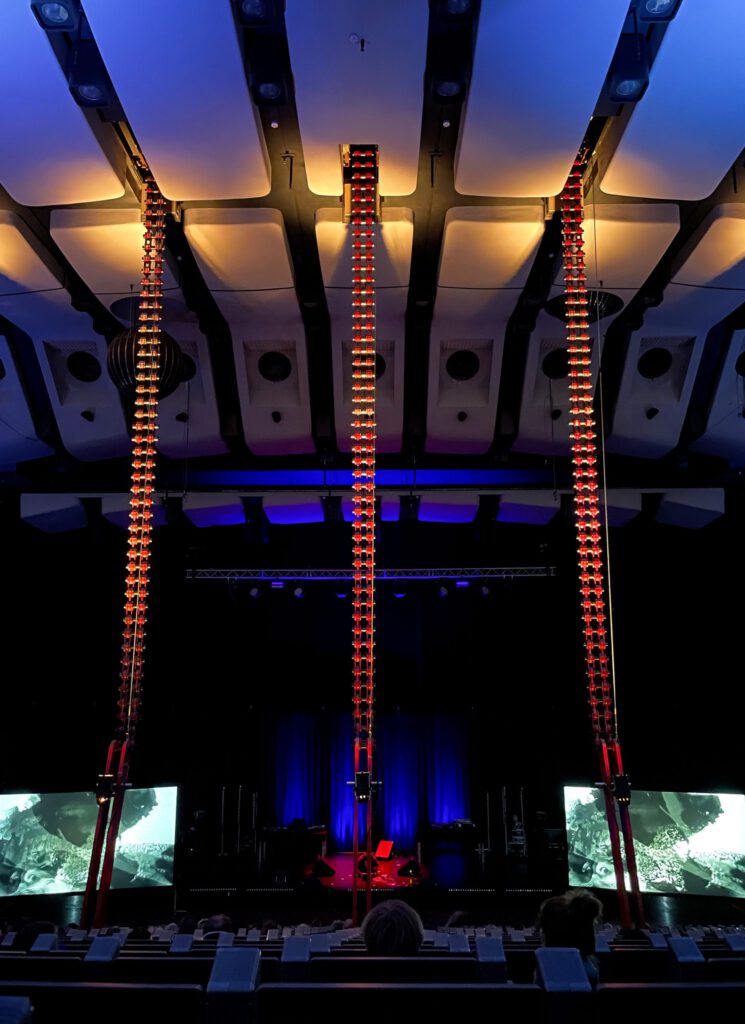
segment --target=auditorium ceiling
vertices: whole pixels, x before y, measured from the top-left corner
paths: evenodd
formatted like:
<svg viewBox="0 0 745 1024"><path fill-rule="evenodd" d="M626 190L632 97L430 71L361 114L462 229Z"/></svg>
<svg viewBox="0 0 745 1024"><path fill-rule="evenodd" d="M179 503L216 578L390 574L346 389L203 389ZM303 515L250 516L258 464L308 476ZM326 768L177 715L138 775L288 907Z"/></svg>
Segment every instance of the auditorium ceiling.
<svg viewBox="0 0 745 1024"><path fill-rule="evenodd" d="M135 321L141 257L140 195L145 161L169 203L163 327L184 353L181 383L160 402L159 522L166 518L166 497L197 527L241 523L257 507L271 525L351 515L351 245L342 207L341 144L368 143L379 146L382 210L377 242L377 416L382 518L467 523L484 514L506 523L548 524L566 504L571 487L558 197L583 139L590 147L585 214L597 412L603 430L609 522L620 527L642 516L675 526L701 528L737 508L745 456L745 142L745 4L740 0L604 0L592 4L549 0L95 0L46 3L6 0L0 5L0 470L5 494L25 522L51 532L84 528L94 513L125 525L129 479L128 407L107 372L106 347Z"/></svg>

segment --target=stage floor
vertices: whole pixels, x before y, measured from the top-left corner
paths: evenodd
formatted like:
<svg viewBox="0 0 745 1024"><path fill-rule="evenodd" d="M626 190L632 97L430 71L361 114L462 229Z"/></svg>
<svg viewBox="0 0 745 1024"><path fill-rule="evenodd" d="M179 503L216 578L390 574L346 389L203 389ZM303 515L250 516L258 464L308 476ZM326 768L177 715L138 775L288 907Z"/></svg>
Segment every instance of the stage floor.
<svg viewBox="0 0 745 1024"><path fill-rule="evenodd" d="M378 859L377 867L372 880L372 887L377 890L410 889L425 880L429 874L425 865L419 865L421 874L417 877L399 876L398 871L413 859L409 856L395 856L387 860ZM304 878L309 879L315 877L327 888L352 890L354 870L354 856L351 852L329 855L322 861L334 871L333 875L324 876L318 869L318 862L308 865L304 872ZM360 875L360 885L364 886L364 880Z"/></svg>

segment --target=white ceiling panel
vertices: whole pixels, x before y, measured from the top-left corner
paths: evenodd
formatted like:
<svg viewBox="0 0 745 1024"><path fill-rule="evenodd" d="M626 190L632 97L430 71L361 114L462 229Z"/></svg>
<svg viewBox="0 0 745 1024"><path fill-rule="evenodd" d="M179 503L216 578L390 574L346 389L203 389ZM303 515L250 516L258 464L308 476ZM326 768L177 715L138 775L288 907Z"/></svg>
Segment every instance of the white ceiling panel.
<svg viewBox="0 0 745 1024"><path fill-rule="evenodd" d="M745 331L739 330L734 332L721 370L703 434L689 446L694 451L727 458L732 466L745 467L745 376L742 371L745 360Z"/></svg>
<svg viewBox="0 0 745 1024"><path fill-rule="evenodd" d="M705 527L722 516L725 510L725 491L720 488L692 488L668 491L662 495L656 517L658 522L683 528L698 529Z"/></svg>
<svg viewBox="0 0 745 1024"><path fill-rule="evenodd" d="M446 217L436 300L430 340L428 410L426 449L435 452L483 453L493 441L505 327L528 277L536 251L544 232L544 218L541 203L511 207L463 207L450 209ZM478 360L477 372L467 380L455 380L448 371L448 360L454 353L463 350L474 352Z"/></svg>
<svg viewBox="0 0 745 1024"><path fill-rule="evenodd" d="M686 412L707 333L715 325L741 304L745 281L745 204L722 204L712 210L693 237L681 264L666 289L661 305L646 312L643 328L631 337L611 430L606 443L609 451L655 457L668 453L677 443ZM670 352L670 366L667 371L650 379L639 372L639 359L655 348Z"/></svg>
<svg viewBox="0 0 745 1024"><path fill-rule="evenodd" d="M93 331L90 318L72 308L69 295L40 253L38 243L18 216L12 212L0 211L0 312L31 337L34 343L64 445L71 454L83 460L113 457L125 454L129 449L129 441L124 414L118 392L106 373L106 341ZM92 381L79 380L71 371L67 359L75 352L82 352L99 362L100 376Z"/></svg>
<svg viewBox="0 0 745 1024"><path fill-rule="evenodd" d="M383 195L409 195L415 190L418 169L428 22L427 0L376 0L375 4L365 0L287 0L286 22L308 182L311 191L325 196L342 194L342 176L339 146L345 143L368 143L380 146L380 190ZM364 41L364 51L359 42L350 41L350 35Z"/></svg>
<svg viewBox="0 0 745 1024"><path fill-rule="evenodd" d="M18 462L50 455L54 450L37 437L33 420L16 364L6 338L0 334L0 365L2 369L0 376L0 470L13 470Z"/></svg>
<svg viewBox="0 0 745 1024"><path fill-rule="evenodd" d="M116 157L117 170L105 155L83 113L68 89L65 77L46 35L25 0L5 0L0 6L0 38L3 42L3 59L0 63L0 139L0 182L17 202L30 206L56 205L112 199L123 195L123 166Z"/></svg>
<svg viewBox="0 0 745 1024"><path fill-rule="evenodd" d="M642 286L674 238L679 228L679 207L675 204L641 203L601 203L587 205L585 209L584 231L588 287L612 293L626 305ZM544 360L554 349L566 349L566 332L563 322L543 311L539 316L529 344L515 450L540 454L565 453L568 449L568 377L553 379L544 371ZM593 348L593 377L597 369L606 331L616 314L591 325L591 337L600 341ZM563 265L561 263L550 297L563 294Z"/></svg>
<svg viewBox="0 0 745 1024"><path fill-rule="evenodd" d="M375 260L377 353L386 365L376 384L377 447L380 452L398 451L401 447L403 415L404 330L413 237L413 215L410 209L386 208L376 232ZM350 451L350 428L352 417L352 371L351 338L352 312L351 277L352 252L350 226L343 224L340 209L320 209L316 216L316 232L331 321L335 413L337 442L340 450Z"/></svg>
<svg viewBox="0 0 745 1024"><path fill-rule="evenodd" d="M51 235L65 256L90 288L108 308L119 298L139 293L142 268L142 251L144 229L139 208L126 208L112 209L88 208L55 210L51 211L50 224ZM167 293L179 289L167 262L164 262L163 289Z"/></svg>
<svg viewBox="0 0 745 1024"><path fill-rule="evenodd" d="M287 454L311 452L314 448L311 432L305 332L298 305L282 215L275 209L197 208L184 211L184 230L204 277L231 329L246 444L257 454ZM289 373L280 381L267 379L261 369L261 357L268 353L276 353L288 361Z"/></svg>
<svg viewBox="0 0 745 1024"><path fill-rule="evenodd" d="M455 187L460 194L515 197L556 196L562 189L598 99L628 11L628 0L605 0L601 3L565 3L549 0L482 0L472 75L456 158Z"/></svg>
<svg viewBox="0 0 745 1024"><path fill-rule="evenodd" d="M130 123L162 193L171 200L209 200L256 197L267 194L270 188L269 165L260 123L249 93L232 12L229 0L187 5L181 0L128 0L125 17L120 6L107 0L86 0L85 10L99 48Z"/></svg>
<svg viewBox="0 0 745 1024"><path fill-rule="evenodd" d="M742 59L742 42L745 37L745 4L740 0L686 0L667 29L651 73L648 89L631 114L631 119L600 183L603 191L614 194L666 199L695 200L710 196L745 145L745 66Z"/></svg>

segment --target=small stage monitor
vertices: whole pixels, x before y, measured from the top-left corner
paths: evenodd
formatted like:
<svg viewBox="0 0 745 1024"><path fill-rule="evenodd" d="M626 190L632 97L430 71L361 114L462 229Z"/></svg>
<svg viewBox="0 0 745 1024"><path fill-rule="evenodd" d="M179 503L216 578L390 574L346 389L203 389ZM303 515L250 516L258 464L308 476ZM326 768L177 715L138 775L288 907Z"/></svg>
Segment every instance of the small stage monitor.
<svg viewBox="0 0 745 1024"><path fill-rule="evenodd" d="M394 844L393 841L381 840L379 843L374 855L377 860L389 860L392 854Z"/></svg>
<svg viewBox="0 0 745 1024"><path fill-rule="evenodd" d="M629 806L640 886L643 892L745 897L745 794L683 793L633 790ZM598 788L573 786L564 788L570 886L615 889L615 881L603 792Z"/></svg>

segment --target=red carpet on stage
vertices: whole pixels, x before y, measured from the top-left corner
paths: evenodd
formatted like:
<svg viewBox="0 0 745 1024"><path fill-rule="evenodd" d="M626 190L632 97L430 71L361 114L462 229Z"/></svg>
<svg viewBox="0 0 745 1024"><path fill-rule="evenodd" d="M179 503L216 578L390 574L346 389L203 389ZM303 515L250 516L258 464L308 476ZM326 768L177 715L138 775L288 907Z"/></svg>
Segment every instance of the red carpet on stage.
<svg viewBox="0 0 745 1024"><path fill-rule="evenodd" d="M386 860L379 860L372 881L373 888L386 889L409 888L418 884L427 876L427 869L423 865L419 865L421 873L418 877L399 876L398 871L412 860L409 856L399 856ZM351 852L326 856L323 861L336 873L327 877L319 874L319 878L323 885L329 888L351 889L353 884L354 857ZM315 864L310 864L303 873L306 878L314 877ZM365 881L360 877L361 885Z"/></svg>

